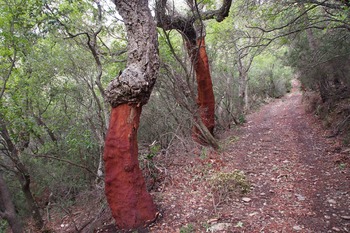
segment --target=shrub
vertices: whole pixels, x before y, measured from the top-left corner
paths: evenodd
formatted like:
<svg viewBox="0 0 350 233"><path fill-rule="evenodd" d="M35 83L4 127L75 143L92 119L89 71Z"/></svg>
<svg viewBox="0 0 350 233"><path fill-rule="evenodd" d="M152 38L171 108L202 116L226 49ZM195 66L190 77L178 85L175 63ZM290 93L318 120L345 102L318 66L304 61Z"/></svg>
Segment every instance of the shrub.
<svg viewBox="0 0 350 233"><path fill-rule="evenodd" d="M234 196L247 193L250 191L250 185L243 171L235 170L231 172L220 172L213 175L209 180L209 182L214 200L217 205L228 200Z"/></svg>

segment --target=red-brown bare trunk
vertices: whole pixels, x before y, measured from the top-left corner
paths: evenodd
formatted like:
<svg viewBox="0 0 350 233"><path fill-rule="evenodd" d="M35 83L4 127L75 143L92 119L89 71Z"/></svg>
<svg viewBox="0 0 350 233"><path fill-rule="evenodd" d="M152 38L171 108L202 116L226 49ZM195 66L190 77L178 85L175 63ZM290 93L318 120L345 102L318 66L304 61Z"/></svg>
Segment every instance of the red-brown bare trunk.
<svg viewBox="0 0 350 233"><path fill-rule="evenodd" d="M105 190L108 202L117 225L121 229L134 229L142 227L153 221L157 216L157 210L149 193L147 192L145 182L139 166L138 156L137 133L142 107L135 104L122 104L112 109L109 127L105 143L104 155L105 167Z"/></svg>
<svg viewBox="0 0 350 233"><path fill-rule="evenodd" d="M191 55L196 57L193 59L194 63L194 67L196 75L197 85L197 103L199 111L199 115L204 124L213 136L213 134L215 123L215 100L210 72L208 58L206 51L205 45L205 41L204 37L201 38L197 39L198 50L195 50L196 54ZM200 140L201 134L198 128L194 126L193 131L193 138L198 141L203 141Z"/></svg>

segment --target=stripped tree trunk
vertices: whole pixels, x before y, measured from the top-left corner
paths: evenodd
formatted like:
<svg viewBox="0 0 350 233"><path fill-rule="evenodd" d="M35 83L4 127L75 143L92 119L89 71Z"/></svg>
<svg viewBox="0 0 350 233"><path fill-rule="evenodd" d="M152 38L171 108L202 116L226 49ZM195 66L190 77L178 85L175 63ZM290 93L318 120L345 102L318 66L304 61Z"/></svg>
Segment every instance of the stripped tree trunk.
<svg viewBox="0 0 350 233"><path fill-rule="evenodd" d="M142 109L142 105L147 103L154 85L159 67L158 46L156 27L149 9L147 0L115 0L114 2L119 13L123 18L127 32L128 42L128 60L126 69L116 78L110 83L105 92L106 99L112 106L109 127L106 138L104 151L105 171L105 191L107 199L118 228L125 230L135 229L140 228L154 221L157 217L158 213L155 205L149 193L147 192L145 182L139 167L138 156L137 133L141 113Z"/></svg>
<svg viewBox="0 0 350 233"><path fill-rule="evenodd" d="M187 51L190 57L196 75L197 87L197 101L198 111L195 111L195 125L193 128L192 135L195 140L206 145L208 144L217 149L218 145L213 135L215 124L215 100L210 72L208 59L205 47L205 29L202 20L211 19L215 19L219 22L223 21L228 15L232 0L223 0L222 6L217 10L203 12L199 12L197 2L189 1L190 7L193 11L193 15L189 14L187 17L177 14L170 14L174 10L167 7L167 0L156 0L156 11L157 25L165 30L170 30L174 29L180 32L186 42ZM199 27L194 26L198 23ZM202 125L206 126L203 129Z"/></svg>
<svg viewBox="0 0 350 233"><path fill-rule="evenodd" d="M204 37L200 37L197 41L197 44L187 46L194 68L196 76L197 86L197 98L198 114L203 123L208 130L213 135L214 131L215 121L215 99L213 89L212 81L209 66L208 57L206 51L205 45L205 41ZM203 141L203 139L200 139L201 133L198 127L194 126L193 131L193 136L195 140L199 141ZM190 45L190 42L186 43Z"/></svg>
<svg viewBox="0 0 350 233"><path fill-rule="evenodd" d="M135 104L123 104L112 109L110 120L110 125L105 144L105 151L104 158L106 162L105 167L106 177L105 182L107 199L108 199L113 216L116 220L118 227L122 229L132 229L140 227L155 219L157 211L150 195L146 190L145 182L138 164L137 130L139 126L139 121L142 107Z"/></svg>

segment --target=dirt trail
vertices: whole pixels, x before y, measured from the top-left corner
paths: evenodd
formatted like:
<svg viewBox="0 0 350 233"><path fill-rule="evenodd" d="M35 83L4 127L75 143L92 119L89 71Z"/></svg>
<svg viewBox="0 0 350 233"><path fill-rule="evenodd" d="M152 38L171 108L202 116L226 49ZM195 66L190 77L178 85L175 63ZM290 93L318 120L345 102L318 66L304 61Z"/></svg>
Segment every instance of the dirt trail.
<svg viewBox="0 0 350 233"><path fill-rule="evenodd" d="M265 106L259 111L249 116L248 121L240 133L240 140L236 143L232 144L226 155L233 162L232 166L247 173L254 186L254 190L248 195L251 201L244 204L240 210L233 210L231 216L241 216L240 220L243 224L243 228L234 230L234 232L350 232L350 184L349 167L337 164L340 154L340 148L334 147L335 141L331 139L326 139L324 132L313 116L306 114L301 101L302 97L295 83L292 93L282 99L273 102ZM224 169L232 169L231 164Z"/></svg>
<svg viewBox="0 0 350 233"><path fill-rule="evenodd" d="M350 179L349 150L339 147L340 143L335 139L326 137L327 133L322 127L319 121L312 115L305 112L297 82L293 82L293 92L282 98L274 101L264 106L257 112L248 116L247 123L228 132L226 138L222 139L223 151L217 152L198 147L183 154L180 144L173 152L158 155L153 161L155 170L149 170L158 180L152 194L161 213L161 218L152 226L141 232L169 233L216 232L263 233L287 233L292 232L311 233L350 232ZM243 171L250 182L251 190L248 194L242 195L235 194L219 203L213 199L214 193L210 181L212 177L221 172L231 172L236 169ZM114 230L97 232L119 232Z"/></svg>
<svg viewBox="0 0 350 233"><path fill-rule="evenodd" d="M248 116L248 122L242 127L233 130L225 140L227 145L222 153L204 151L193 151L193 156L174 155L168 158L168 163L164 166L169 179L167 184L158 192L153 193L164 217L150 228L150 232L244 232L248 233L261 232L310 232L314 233L337 232L350 232L350 165L341 162L341 158L348 158L350 153L342 150L336 140L325 137L326 133L316 118L310 114L305 113L302 101L302 95L298 90L297 82L293 82L293 91L283 98L272 102L264 106L257 112ZM232 172L235 168L244 172L251 183L252 191L244 196L236 196L219 205L214 205L209 183L210 177L219 172Z"/></svg>

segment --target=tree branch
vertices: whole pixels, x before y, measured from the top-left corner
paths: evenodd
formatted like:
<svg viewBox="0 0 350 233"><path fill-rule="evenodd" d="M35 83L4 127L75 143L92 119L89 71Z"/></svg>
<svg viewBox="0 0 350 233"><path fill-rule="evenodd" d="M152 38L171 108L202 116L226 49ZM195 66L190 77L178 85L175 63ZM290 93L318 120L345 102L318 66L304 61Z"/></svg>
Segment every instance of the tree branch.
<svg viewBox="0 0 350 233"><path fill-rule="evenodd" d="M232 0L223 0L222 7L217 10L212 10L205 12L201 13L200 17L201 17L202 20L214 19L214 17L217 22L222 22L227 16L228 18L230 8L232 3Z"/></svg>
<svg viewBox="0 0 350 233"><path fill-rule="evenodd" d="M333 4L328 2L330 1L326 0L322 1L312 0L296 0L297 3L303 3L301 4L310 3L317 5L318 6L322 6L334 9L343 9L344 6L349 6L349 2L345 1L338 1L340 0L336 1L340 3L336 4L335 3Z"/></svg>
<svg viewBox="0 0 350 233"><path fill-rule="evenodd" d="M281 26L270 29L264 29L260 27L246 26L247 28L254 29L258 29L265 33L273 32L274 31L281 30L285 28L289 27L300 19L305 15L311 10L317 7L318 6L314 5L307 9L299 15L292 20L288 22L288 23Z"/></svg>
<svg viewBox="0 0 350 233"><path fill-rule="evenodd" d="M46 158L59 161L66 163L67 163L76 167L82 168L83 169L87 171L95 176L96 176L95 172L92 171L87 167L80 164L78 164L66 159L60 158L54 156L46 155L41 155L35 154L34 157L42 158Z"/></svg>
<svg viewBox="0 0 350 233"><path fill-rule="evenodd" d="M219 23L228 16L230 7L231 7L232 0L223 0L222 6L217 10L213 10L205 12L201 12L196 14L191 14L186 17L178 15L173 11L172 15L166 13L167 8L167 0L156 0L156 10L155 8L156 14L157 26L166 30L170 30L174 29L178 31L182 34L193 44L195 44L198 35L194 27L194 22L200 19L201 20L216 19ZM197 4L197 2L194 3Z"/></svg>
<svg viewBox="0 0 350 233"><path fill-rule="evenodd" d="M12 45L14 49L13 57L11 58L10 56L9 58L11 62L9 69L7 73L4 78L3 84L1 88L0 95L0 99L1 99L5 91L7 82L9 79L12 73L13 69L15 66L16 59L17 53L16 47L13 39L12 41ZM12 19L11 24L10 31L13 36L14 33L14 22Z"/></svg>

